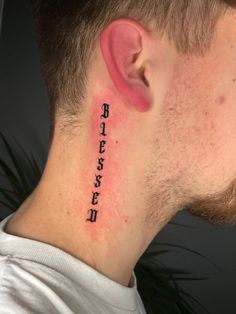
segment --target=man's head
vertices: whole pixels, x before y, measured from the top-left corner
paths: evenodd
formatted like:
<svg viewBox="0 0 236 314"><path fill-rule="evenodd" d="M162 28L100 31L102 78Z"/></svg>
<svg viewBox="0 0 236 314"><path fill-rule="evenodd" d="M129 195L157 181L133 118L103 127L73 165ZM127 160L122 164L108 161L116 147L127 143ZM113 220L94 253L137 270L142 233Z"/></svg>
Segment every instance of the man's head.
<svg viewBox="0 0 236 314"><path fill-rule="evenodd" d="M129 0L79 1L73 0L61 1L31 0L41 57L41 62L51 107L51 132L53 132L56 115L65 117L66 126L70 128L72 120L76 121L86 95L88 71L92 63L92 57L97 40L102 30L113 20L122 17L133 18L147 28L152 20L154 29L160 34L166 34L180 52L198 54L206 50L213 35L215 24L219 16L223 15L228 7L227 0L190 1L180 0L139 0L135 1Z"/></svg>
<svg viewBox="0 0 236 314"><path fill-rule="evenodd" d="M146 160L144 182L146 186L150 211L155 212L155 204L159 201L161 185L167 199L178 200L177 208L182 207L213 222L233 222L236 216L236 186L234 182L236 178L236 162L234 156L236 152L236 109L234 100L236 96L236 45L234 45L236 30L236 15L233 7L234 1L186 0L86 1L51 1L34 0L33 5L42 63L51 109L51 141L56 123L61 132L70 136L77 126L81 127L81 117L85 117L87 112L98 112L97 108L87 111L86 104L108 101L123 104L117 110L117 119L113 120L116 134L123 133L122 129L128 131L133 123L136 131L128 133L133 141L143 149L140 165ZM144 140L142 147L138 140L141 129L140 139ZM123 123L119 130L118 120Z"/></svg>

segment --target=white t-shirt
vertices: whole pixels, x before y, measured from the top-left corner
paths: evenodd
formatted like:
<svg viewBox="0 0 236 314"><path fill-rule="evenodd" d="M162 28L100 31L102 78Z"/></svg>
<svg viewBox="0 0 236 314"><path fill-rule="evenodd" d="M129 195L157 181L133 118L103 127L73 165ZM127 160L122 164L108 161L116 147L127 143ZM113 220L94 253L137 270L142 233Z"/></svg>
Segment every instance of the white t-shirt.
<svg viewBox="0 0 236 314"><path fill-rule="evenodd" d="M128 313L137 314L146 313L142 302L137 290L137 283L135 275L133 270L131 281L131 287L126 287L119 284L108 278L88 265L60 249L45 243L21 237L15 236L5 232L4 228L13 213L0 222L0 313L5 314L97 314L119 314Z"/></svg>

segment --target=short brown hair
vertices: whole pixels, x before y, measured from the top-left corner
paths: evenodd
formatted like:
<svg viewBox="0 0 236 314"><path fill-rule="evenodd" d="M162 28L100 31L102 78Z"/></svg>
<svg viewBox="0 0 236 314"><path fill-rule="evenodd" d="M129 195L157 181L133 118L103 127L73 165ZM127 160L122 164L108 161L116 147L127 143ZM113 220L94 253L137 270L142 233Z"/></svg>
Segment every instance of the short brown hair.
<svg viewBox="0 0 236 314"><path fill-rule="evenodd" d="M55 119L57 115L63 118L62 130L67 130L70 126L74 126L78 120L78 115L81 109L81 104L86 100L86 91L87 75L95 44L102 29L112 20L121 17L133 18L146 27L150 21L154 21L156 29L161 35L165 33L174 44L179 52L186 53L203 53L209 46L217 19L227 11L228 5L235 5L235 1L227 0L111 0L31 0L36 31L41 59L42 71L48 93L50 105L50 141L52 140L54 129Z"/></svg>

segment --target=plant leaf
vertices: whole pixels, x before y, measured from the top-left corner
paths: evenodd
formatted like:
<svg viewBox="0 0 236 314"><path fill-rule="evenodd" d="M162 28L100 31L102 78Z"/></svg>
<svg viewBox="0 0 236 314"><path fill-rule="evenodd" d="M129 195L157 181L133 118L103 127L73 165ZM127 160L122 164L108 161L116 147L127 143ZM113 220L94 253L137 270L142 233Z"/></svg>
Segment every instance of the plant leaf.
<svg viewBox="0 0 236 314"><path fill-rule="evenodd" d="M150 247L155 246L164 246L176 248L184 250L194 254L206 260L220 271L222 271L222 270L218 265L208 258L202 254L194 250L180 245L167 243L156 242L152 242Z"/></svg>
<svg viewBox="0 0 236 314"><path fill-rule="evenodd" d="M10 146L4 136L2 132L0 130L0 136L2 139L8 152L14 165L18 175L22 183L22 184L25 188L25 189L29 191L30 189L29 183L28 182L18 162L15 157L13 152Z"/></svg>
<svg viewBox="0 0 236 314"><path fill-rule="evenodd" d="M18 142L16 138L14 138L15 141L18 147L22 152L26 160L30 166L29 168L31 168L34 175L35 182L38 182L41 176L41 172L40 168L37 163L32 153L31 156L28 155L22 145Z"/></svg>
<svg viewBox="0 0 236 314"><path fill-rule="evenodd" d="M191 229L196 229L196 227L191 226L184 224L171 221L167 224L172 225L178 226Z"/></svg>
<svg viewBox="0 0 236 314"><path fill-rule="evenodd" d="M8 195L8 193L3 190L0 190L0 194L1 192L5 198L15 209L16 210L18 208L19 202L16 201L13 197Z"/></svg>
<svg viewBox="0 0 236 314"><path fill-rule="evenodd" d="M149 259L147 258L152 258L157 256L162 255L169 253L171 253L171 250L158 250L160 251L150 252L145 252L142 257L142 258Z"/></svg>
<svg viewBox="0 0 236 314"><path fill-rule="evenodd" d="M21 184L18 178L6 163L5 161L0 158L0 166L3 170L5 172L5 176L8 181L12 186L15 189L19 191L21 190Z"/></svg>
<svg viewBox="0 0 236 314"><path fill-rule="evenodd" d="M15 208L5 202L1 200L0 199L0 204L1 204L7 208L13 211L15 211Z"/></svg>

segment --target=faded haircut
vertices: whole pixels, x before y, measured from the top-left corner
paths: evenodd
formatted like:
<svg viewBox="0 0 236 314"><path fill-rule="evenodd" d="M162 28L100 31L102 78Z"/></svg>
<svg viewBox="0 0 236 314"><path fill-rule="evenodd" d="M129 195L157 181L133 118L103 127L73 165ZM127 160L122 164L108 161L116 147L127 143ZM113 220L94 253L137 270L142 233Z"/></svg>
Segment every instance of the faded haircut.
<svg viewBox="0 0 236 314"><path fill-rule="evenodd" d="M31 0L34 23L41 61L42 71L48 94L50 106L50 144L53 137L56 117L60 117L61 124L59 129L66 131L76 126L79 114L86 99L88 71L90 66L95 46L101 32L109 22L120 17L133 18L146 28L152 20L156 30L161 36L165 35L175 45L178 52L186 54L203 54L209 48L214 32L216 22L230 7L235 5L236 1L224 0L111 0Z"/></svg>

